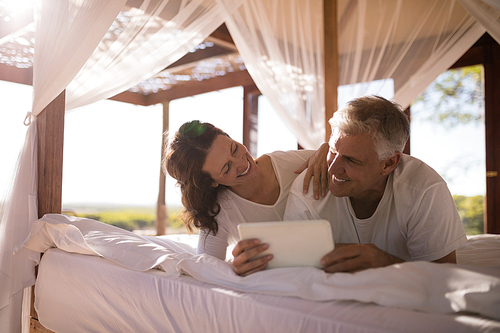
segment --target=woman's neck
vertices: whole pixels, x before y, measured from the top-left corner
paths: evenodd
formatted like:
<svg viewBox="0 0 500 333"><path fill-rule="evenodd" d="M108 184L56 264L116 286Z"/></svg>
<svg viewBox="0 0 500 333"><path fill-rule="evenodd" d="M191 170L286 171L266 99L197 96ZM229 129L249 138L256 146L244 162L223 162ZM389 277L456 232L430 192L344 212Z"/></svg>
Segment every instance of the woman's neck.
<svg viewBox="0 0 500 333"><path fill-rule="evenodd" d="M253 202L269 205L273 205L278 200L280 192L280 188L272 164L270 157L263 155L256 160L257 165L259 168L259 173L256 179L236 186L230 187L230 190L241 197Z"/></svg>

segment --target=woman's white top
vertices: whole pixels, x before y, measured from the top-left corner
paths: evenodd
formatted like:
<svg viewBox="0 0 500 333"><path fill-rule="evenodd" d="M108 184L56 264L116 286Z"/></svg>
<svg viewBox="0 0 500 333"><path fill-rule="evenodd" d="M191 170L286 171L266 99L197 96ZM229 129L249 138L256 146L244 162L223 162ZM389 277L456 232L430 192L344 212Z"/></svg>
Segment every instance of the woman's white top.
<svg viewBox="0 0 500 333"><path fill-rule="evenodd" d="M280 187L280 193L276 202L272 205L259 204L248 200L241 197L229 190L225 191L219 196L218 201L221 207L220 213L215 217L219 228L216 236L211 233L207 235L207 231L203 229L200 230L199 242L197 249L197 254L206 253L220 259L225 260L228 246L235 244L239 241L239 237L237 229L237 225L241 223L250 222L282 221L289 192L292 184L297 176L294 172L311 156L316 152L313 150L299 150L295 151L277 151L266 155L270 157L275 174Z"/></svg>

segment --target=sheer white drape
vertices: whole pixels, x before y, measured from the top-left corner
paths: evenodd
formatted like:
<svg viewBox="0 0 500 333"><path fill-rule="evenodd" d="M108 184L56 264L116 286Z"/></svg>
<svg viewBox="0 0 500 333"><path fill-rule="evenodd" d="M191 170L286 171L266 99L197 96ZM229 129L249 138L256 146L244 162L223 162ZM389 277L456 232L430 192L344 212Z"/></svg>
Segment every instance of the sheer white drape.
<svg viewBox="0 0 500 333"><path fill-rule="evenodd" d="M43 6L36 16L35 50L33 80L34 95L33 108L33 114L37 115L56 97L66 88L90 57L113 21L127 0L103 1L92 0L88 1L63 1L49 0L51 1L36 2Z"/></svg>
<svg viewBox="0 0 500 333"><path fill-rule="evenodd" d="M149 78L177 60L201 42L223 23L223 18L220 7L215 0L193 0L189 1L181 0L143 0L138 7L127 5L123 12L118 16L106 37L96 50L85 66L67 88L67 95L66 108L69 110L113 96ZM227 1L226 8L230 14L240 5L243 0ZM131 1L134 5L138 1Z"/></svg>
<svg viewBox="0 0 500 333"><path fill-rule="evenodd" d="M459 0L459 3L473 16L476 21L480 23L497 42L500 43L500 1L496 0Z"/></svg>
<svg viewBox="0 0 500 333"><path fill-rule="evenodd" d="M352 85L348 91L344 90L349 99L368 93L381 93L375 86L379 84L372 81L379 80L392 79L394 87L394 100L405 108L440 74L446 70L467 51L485 31L455 0L436 0L414 1L409 0L377 1L360 0L356 1L342 0L339 21L340 85Z"/></svg>
<svg viewBox="0 0 500 333"><path fill-rule="evenodd" d="M3 332L21 332L22 325L26 330L26 322L21 321L23 290L34 283L34 262L38 255L22 248L13 255L15 246L29 233L31 225L37 218L37 148L36 116L57 96L63 91L92 53L125 2L124 0L104 2L99 0L81 1L45 0L36 2L38 6L35 10L36 38L33 79L34 93L32 113L33 119L28 130L24 146L19 161L12 191L0 224L0 326ZM30 309L24 309L26 314Z"/></svg>
<svg viewBox="0 0 500 333"><path fill-rule="evenodd" d="M295 135L302 146L308 148L317 148L324 139L324 129L323 46L322 0L251 0L246 2L232 15L227 15L225 19L229 31L249 72L259 89L267 98L274 109Z"/></svg>
<svg viewBox="0 0 500 333"><path fill-rule="evenodd" d="M486 30L455 0L337 0L338 16L339 80L342 87L339 91L339 106L351 99L366 94L381 94L396 101L406 108L436 77L447 69L466 52ZM322 0L303 0L283 1L248 0L234 15L226 17L226 23L246 65L256 84L304 147L317 147L324 138L324 118L323 62L322 41L323 37ZM484 9L491 0L461 0L461 2L481 3ZM389 93L385 92L387 86L391 88ZM495 22L490 21L490 25L495 26Z"/></svg>

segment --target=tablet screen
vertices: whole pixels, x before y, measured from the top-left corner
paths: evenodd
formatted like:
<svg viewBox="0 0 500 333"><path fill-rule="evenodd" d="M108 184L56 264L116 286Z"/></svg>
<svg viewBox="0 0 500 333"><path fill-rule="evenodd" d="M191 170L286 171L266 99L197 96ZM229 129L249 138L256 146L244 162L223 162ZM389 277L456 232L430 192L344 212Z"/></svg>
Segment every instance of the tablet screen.
<svg viewBox="0 0 500 333"><path fill-rule="evenodd" d="M273 254L273 258L268 264L268 268L285 267L310 266L321 268L320 259L325 255L334 249L334 245L330 223L325 220L306 220L302 221L255 222L238 224L238 228L240 239L258 238L263 243L269 244L269 248L260 255Z"/></svg>

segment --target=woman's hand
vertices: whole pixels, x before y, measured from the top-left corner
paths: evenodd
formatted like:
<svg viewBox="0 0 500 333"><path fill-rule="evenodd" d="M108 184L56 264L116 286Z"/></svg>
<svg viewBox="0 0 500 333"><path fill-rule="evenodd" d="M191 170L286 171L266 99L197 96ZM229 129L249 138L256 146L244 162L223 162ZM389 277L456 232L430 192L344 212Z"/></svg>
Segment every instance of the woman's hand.
<svg viewBox="0 0 500 333"><path fill-rule="evenodd" d="M318 149L299 169L295 170L295 173L299 174L307 168L303 184L303 192L305 195L308 191L311 178L313 178L313 190L315 199L319 199L319 193L321 187L321 196L325 197L327 193L329 179L328 174L328 169L327 156L329 149L329 143L323 143Z"/></svg>
<svg viewBox="0 0 500 333"><path fill-rule="evenodd" d="M239 275L244 276L263 270L267 267L267 263L274 257L270 254L266 255L257 259L253 258L268 249L268 244L264 243L262 245L258 239L246 239L238 242L234 248L232 252L234 257L233 264L235 272Z"/></svg>

